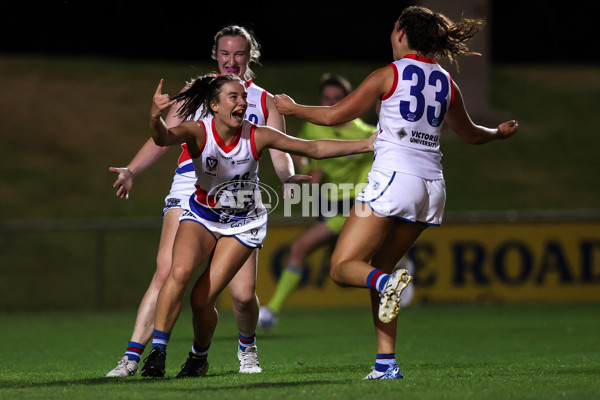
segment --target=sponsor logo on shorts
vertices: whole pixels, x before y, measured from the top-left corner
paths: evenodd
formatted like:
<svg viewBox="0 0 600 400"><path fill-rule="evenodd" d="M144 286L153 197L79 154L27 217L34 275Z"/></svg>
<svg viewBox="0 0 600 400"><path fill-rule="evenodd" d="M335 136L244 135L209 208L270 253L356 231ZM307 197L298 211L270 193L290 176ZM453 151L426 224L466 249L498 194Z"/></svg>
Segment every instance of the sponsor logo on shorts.
<svg viewBox="0 0 600 400"><path fill-rule="evenodd" d="M181 199L177 198L167 198L166 201L166 205L167 207L171 207L179 205L181 203Z"/></svg>
<svg viewBox="0 0 600 400"><path fill-rule="evenodd" d="M190 218L197 219L196 215L192 212L190 210L184 209L183 213L182 214L182 218Z"/></svg>
<svg viewBox="0 0 600 400"><path fill-rule="evenodd" d="M253 219L248 218L244 218L233 222L231 225L232 228L237 228L245 225L253 220Z"/></svg>

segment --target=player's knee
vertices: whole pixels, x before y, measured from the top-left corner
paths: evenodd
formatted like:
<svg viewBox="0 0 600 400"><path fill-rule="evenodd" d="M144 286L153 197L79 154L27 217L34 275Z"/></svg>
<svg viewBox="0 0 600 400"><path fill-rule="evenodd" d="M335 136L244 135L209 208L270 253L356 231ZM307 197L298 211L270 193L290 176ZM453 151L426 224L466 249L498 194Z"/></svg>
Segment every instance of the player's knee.
<svg viewBox="0 0 600 400"><path fill-rule="evenodd" d="M167 264L157 264L157 269L153 277L153 284L160 288L163 286L167 278L168 278L171 267L170 262L167 266Z"/></svg>
<svg viewBox="0 0 600 400"><path fill-rule="evenodd" d="M240 292L232 293L232 300L233 306L236 310L244 312L248 310L252 310L253 308L257 307L258 303L258 299L254 291L249 288L248 289Z"/></svg>
<svg viewBox="0 0 600 400"><path fill-rule="evenodd" d="M258 297L253 293L250 295L246 295L242 297L232 297L233 308L238 311L244 313L250 312L252 310L258 307Z"/></svg>
<svg viewBox="0 0 600 400"><path fill-rule="evenodd" d="M339 276L340 270L340 261L335 258L334 259L333 255L330 261L330 272L329 270L330 277L336 284L342 286Z"/></svg>
<svg viewBox="0 0 600 400"><path fill-rule="evenodd" d="M347 286L343 283L341 281L338 276L339 275L334 274L330 268L330 277L334 283L338 286L342 287L346 287Z"/></svg>
<svg viewBox="0 0 600 400"><path fill-rule="evenodd" d="M193 272L193 268L186 265L180 265L174 264L172 267L172 278L178 285L182 285L187 286L187 285L191 279Z"/></svg>

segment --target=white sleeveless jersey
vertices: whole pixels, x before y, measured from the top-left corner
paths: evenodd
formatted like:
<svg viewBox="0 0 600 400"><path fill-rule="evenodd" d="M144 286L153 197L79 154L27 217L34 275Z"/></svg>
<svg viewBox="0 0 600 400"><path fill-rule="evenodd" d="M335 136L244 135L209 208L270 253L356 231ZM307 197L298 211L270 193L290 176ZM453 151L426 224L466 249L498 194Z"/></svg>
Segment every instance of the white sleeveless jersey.
<svg viewBox="0 0 600 400"><path fill-rule="evenodd" d="M373 166L414 175L427 179L443 179L443 172L441 162L442 154L440 150L440 135L444 117L454 98L453 84L450 75L434 60L414 55L409 55L390 64L394 71L394 83L392 89L382 98L378 126L378 135L374 144L375 153Z"/></svg>
<svg viewBox="0 0 600 400"><path fill-rule="evenodd" d="M196 122L204 127L206 134L202 149L199 154L191 156L197 176L196 190L190 201L190 205L193 211L205 220L226 224L238 221L237 226L245 225L266 218L266 211L261 201L258 183L258 176L260 155L256 151L254 136L256 125L244 120L236 137L230 145L225 145L215 128L215 121L213 117L200 120Z"/></svg>
<svg viewBox="0 0 600 400"><path fill-rule="evenodd" d="M268 111L266 105L266 100L268 92L258 86L250 79L246 81L247 97L248 106L244 118L257 125L265 125L268 117ZM182 144L182 152L178 160L178 166L175 172L179 175L182 175L189 178L196 178L192 161L187 150L187 144ZM187 119L196 121L200 119L202 108L200 108L193 117Z"/></svg>

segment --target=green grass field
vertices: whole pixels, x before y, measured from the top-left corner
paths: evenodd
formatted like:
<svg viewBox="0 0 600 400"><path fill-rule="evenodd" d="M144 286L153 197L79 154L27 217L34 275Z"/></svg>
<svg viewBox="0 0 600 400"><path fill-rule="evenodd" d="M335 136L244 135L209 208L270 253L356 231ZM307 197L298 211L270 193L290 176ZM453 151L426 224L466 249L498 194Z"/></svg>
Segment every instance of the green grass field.
<svg viewBox="0 0 600 400"><path fill-rule="evenodd" d="M259 335L260 357L265 373L245 377L237 373L236 331L230 311L224 311L210 353L211 368L206 379L173 380L191 345L190 315L182 315L169 347L168 378L112 380L103 377L122 355L131 331L137 305L153 271L158 235L156 231L111 233L106 239L78 232L27 233L0 238L0 399L179 399L190 398L273 399L368 398L429 399L600 399L600 309L599 304L417 305L401 313L397 355L406 379L392 382L363 382L376 354L371 318L366 310L286 310L275 333ZM165 91L175 93L189 77L215 69L215 64L150 62L92 58L57 58L34 56L6 56L0 59L0 131L5 142L0 149L0 220L93 219L159 216L173 173L178 152L171 151L136 180L130 201L116 199L112 187L115 177L107 167L125 165L148 137L147 112L158 79L165 78ZM494 65L490 75L490 119L518 118L521 124L519 135L507 142L472 147L449 135L442 139L448 198L446 211L600 209L600 186L596 154L600 143L595 115L600 104L599 66ZM257 83L275 93L285 92L303 103L316 103L316 83L323 72L341 73L356 85L378 65L359 63L271 63L257 69ZM96 244L104 239L109 247L107 283L118 282L110 288L122 294L104 312L73 311L94 308ZM267 155L261 167L261 181L278 186ZM300 127L300 120L287 118L288 132L293 133Z"/></svg>
<svg viewBox="0 0 600 400"><path fill-rule="evenodd" d="M166 379L150 379L137 376L124 379L109 379L102 376L115 365L127 343L134 317L134 312L107 313L75 312L22 313L0 315L2 330L0 345L0 399L178 399L195 398L244 399L363 399L370 398L427 399L600 399L600 309L597 304L429 305L412 306L402 311L399 318L400 334L397 345L397 358L406 378L395 381L362 381L373 363L376 351L370 316L366 309L315 310L285 310L275 332L258 334L258 344L264 373L257 375L237 374L236 331L231 313L224 310L209 354L210 370L205 378L180 380L173 378L185 360L192 339L189 314L184 313L179 320L168 348Z"/></svg>

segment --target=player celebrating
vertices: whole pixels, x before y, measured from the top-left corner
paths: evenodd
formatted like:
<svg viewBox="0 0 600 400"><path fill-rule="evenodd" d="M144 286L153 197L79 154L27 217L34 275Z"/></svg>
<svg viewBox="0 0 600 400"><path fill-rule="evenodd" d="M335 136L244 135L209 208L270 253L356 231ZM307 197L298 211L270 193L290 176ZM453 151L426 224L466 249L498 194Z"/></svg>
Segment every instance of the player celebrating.
<svg viewBox="0 0 600 400"><path fill-rule="evenodd" d="M157 296L170 270L173 244L182 211L182 205L195 190L196 177L190 156L184 143L178 162L170 192L166 197L163 212L162 230L157 258L157 269L147 290L140 303L132 335L124 355L113 370L106 374L110 377L125 377L137 374L139 361L147 343L151 339ZM245 114L246 118L259 125L267 125L279 130L285 131L284 119L276 111L271 95L252 81L253 74L249 63L259 63L260 51L256 38L245 28L234 25L223 27L215 36L211 57L216 60L221 74L233 74L244 79L247 87L248 102L253 105L252 111ZM262 371L259 363L255 341L255 332L259 309L258 299L255 293L257 256L256 251L231 281L229 289L233 302L233 309L239 332L238 355L241 373L258 373ZM159 147L150 138L125 168L109 168L120 175L113 186L118 187L117 196L128 198L132 185L134 176L142 172L167 151L169 147ZM272 148L270 154L277 173L282 182L296 182L303 176L294 176L294 170L290 156ZM176 106L165 119L168 127L178 126L183 120L181 116L176 115Z"/></svg>
<svg viewBox="0 0 600 400"><path fill-rule="evenodd" d="M453 63L459 55L477 54L469 51L466 42L481 30L484 24L482 20L462 19L455 23L443 15L420 6L413 6L403 10L390 35L394 62L375 71L364 80L356 90L339 103L329 107L303 106L284 95L275 96L276 107L282 115L294 115L316 124L337 125L360 116L377 102L381 101L374 160L369 174L367 187L357 196L357 201L344 225L332 256L330 274L333 280L340 285L371 288L371 302L377 340L377 355L374 370L364 379L392 379L403 378L395 357L397 323L390 323L397 315L401 293L412 277L403 269L394 269L395 265L428 226L441 224L445 202L445 184L441 167L440 134L442 125L445 121L452 130L468 143L479 144L498 139L507 139L517 132L518 123L514 120L502 123L496 128L488 128L474 124L466 111L460 90L449 74L435 61L435 57L446 57Z"/></svg>
<svg viewBox="0 0 600 400"><path fill-rule="evenodd" d="M197 174L196 192L192 195L180 220L173 248L173 260L170 272L158 296L151 352L142 369L142 376L161 377L165 372L166 348L173 328L181 310L184 292L193 274L202 263L210 258L208 265L199 278L192 291L192 308L194 316L194 340L191 352L178 377L204 376L208 368L207 354L217 324L218 314L215 306L218 297L254 250L261 247L266 233L267 212L261 202L257 185L258 163L263 150L270 148L318 159L372 151L372 138L350 141L328 140L308 141L290 137L270 127L257 126L243 119L248 105L244 82L235 75L205 75L194 80L187 89L173 99L161 93L162 79L157 89L151 110L151 128L156 145L167 146L185 143ZM186 117L193 115L202 104L204 120L183 122L180 126L169 129L161 117L162 111L176 102L180 102L179 115Z"/></svg>

